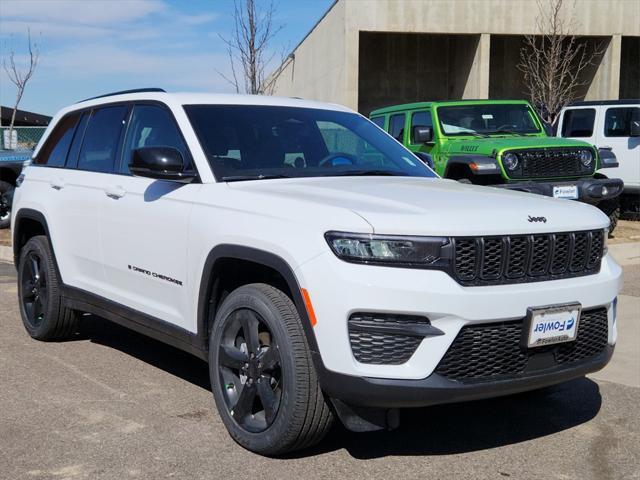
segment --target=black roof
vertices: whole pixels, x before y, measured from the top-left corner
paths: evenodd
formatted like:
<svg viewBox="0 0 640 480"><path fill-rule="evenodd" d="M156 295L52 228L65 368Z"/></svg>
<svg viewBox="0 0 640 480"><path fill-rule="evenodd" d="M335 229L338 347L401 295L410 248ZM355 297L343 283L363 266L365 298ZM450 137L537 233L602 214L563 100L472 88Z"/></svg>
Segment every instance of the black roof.
<svg viewBox="0 0 640 480"><path fill-rule="evenodd" d="M50 116L39 114L22 110L17 110L14 126L47 126L49 123L52 117ZM9 126L13 110L14 107L0 106L0 118L2 126Z"/></svg>
<svg viewBox="0 0 640 480"><path fill-rule="evenodd" d="M569 106L590 106L613 105L627 105L631 104L633 105L640 104L640 99L621 99L619 100L613 100L591 101L578 101L570 103Z"/></svg>

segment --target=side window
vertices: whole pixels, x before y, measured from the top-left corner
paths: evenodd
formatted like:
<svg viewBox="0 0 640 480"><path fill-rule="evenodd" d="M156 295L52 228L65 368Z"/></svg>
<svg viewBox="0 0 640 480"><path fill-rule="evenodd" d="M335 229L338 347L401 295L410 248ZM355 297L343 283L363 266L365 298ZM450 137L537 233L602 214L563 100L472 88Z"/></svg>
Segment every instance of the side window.
<svg viewBox="0 0 640 480"><path fill-rule="evenodd" d="M75 130L75 132L67 158L66 166L69 168L77 168L78 159L78 155L82 144L87 123L90 116L90 112L84 112L81 117Z"/></svg>
<svg viewBox="0 0 640 480"><path fill-rule="evenodd" d="M404 133L405 115L404 113L398 114L390 116L389 128L389 132L391 136L392 136L397 140L402 143L404 139Z"/></svg>
<svg viewBox="0 0 640 480"><path fill-rule="evenodd" d="M190 156L186 145L183 140L171 113L166 108L156 105L135 105L131 117L124 144L122 160L119 172L129 174L129 164L133 156L134 150L144 147L163 146L173 147L181 152L187 169L191 167Z"/></svg>
<svg viewBox="0 0 640 480"><path fill-rule="evenodd" d="M64 166L66 161L68 151L73 138L76 125L80 116L80 113L73 113L66 116L59 121L39 153L34 163L48 166L57 167Z"/></svg>
<svg viewBox="0 0 640 480"><path fill-rule="evenodd" d="M412 114L411 121L411 142L414 143L414 127L418 126L425 127L433 127L432 119L430 111L422 111L420 112L416 112Z"/></svg>
<svg viewBox="0 0 640 480"><path fill-rule="evenodd" d="M607 137L630 137L631 133L631 123L640 121L640 108L636 107L622 107L620 108L610 108L606 110L604 126L604 135Z"/></svg>
<svg viewBox="0 0 640 480"><path fill-rule="evenodd" d="M383 116L379 117L371 118L371 121L379 127L384 130L385 118L386 117Z"/></svg>
<svg viewBox="0 0 640 480"><path fill-rule="evenodd" d="M590 137L593 135L595 116L596 112L595 109L569 109L564 112L561 134L562 137Z"/></svg>
<svg viewBox="0 0 640 480"><path fill-rule="evenodd" d="M129 106L121 105L100 108L93 110L86 129L78 161L78 169L99 172L112 172L117 153L122 128L126 121Z"/></svg>

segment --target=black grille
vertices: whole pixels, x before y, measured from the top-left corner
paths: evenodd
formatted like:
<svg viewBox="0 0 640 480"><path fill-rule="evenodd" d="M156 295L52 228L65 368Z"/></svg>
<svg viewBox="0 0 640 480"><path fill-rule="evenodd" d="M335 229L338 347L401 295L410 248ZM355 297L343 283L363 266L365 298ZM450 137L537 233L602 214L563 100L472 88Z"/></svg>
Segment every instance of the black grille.
<svg viewBox="0 0 640 480"><path fill-rule="evenodd" d="M587 360L596 356L603 352L607 344L608 330L607 311L604 307L583 311L578 326L578 334L575 341L524 350L521 345L524 321L520 320L509 322L475 325L470 325L463 327L447 352L436 368L435 373L453 380L464 382L488 381L530 374L541 374L546 370L573 363Z"/></svg>
<svg viewBox="0 0 640 480"><path fill-rule="evenodd" d="M411 327L430 325L429 320L423 317L404 316L391 316L383 314L353 314L349 320L349 338L353 354L358 362L369 364L397 365L404 363L409 360L424 338L424 334L407 334L406 330L411 330Z"/></svg>
<svg viewBox="0 0 640 480"><path fill-rule="evenodd" d="M460 283L467 286L501 284L549 280L593 274L599 271L603 252L604 230L583 232L495 237L461 238L453 238L455 260L454 265L454 278Z"/></svg>
<svg viewBox="0 0 640 480"><path fill-rule="evenodd" d="M510 153L516 154L522 166L514 172L508 174L512 178L544 178L582 176L590 176L594 171L596 162L595 157L590 167L584 167L579 160L579 152L584 149L566 148L544 148L540 149L532 149L514 150Z"/></svg>

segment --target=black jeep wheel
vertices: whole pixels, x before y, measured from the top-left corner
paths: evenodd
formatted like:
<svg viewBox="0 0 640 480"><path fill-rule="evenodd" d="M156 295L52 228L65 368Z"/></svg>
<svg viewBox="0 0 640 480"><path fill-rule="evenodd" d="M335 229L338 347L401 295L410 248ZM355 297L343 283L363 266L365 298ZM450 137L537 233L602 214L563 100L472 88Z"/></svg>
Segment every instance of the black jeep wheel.
<svg viewBox="0 0 640 480"><path fill-rule="evenodd" d="M233 439L245 448L264 455L276 455L310 446L320 441L331 427L333 416L321 392L299 316L291 300L280 290L265 284L253 284L238 288L226 298L217 313L209 345L209 365L213 395L222 420Z"/></svg>
<svg viewBox="0 0 640 480"><path fill-rule="evenodd" d="M0 229L9 228L10 224L10 218L11 210L9 206L9 202L12 197L13 191L15 187L11 184L4 181L0 181Z"/></svg>
<svg viewBox="0 0 640 480"><path fill-rule="evenodd" d="M21 315L25 328L31 337L42 341L60 340L68 337L75 332L77 324L77 316L75 311L62 306L60 287L60 282L54 262L49 242L46 236L37 236L30 239L21 251L18 267L18 290Z"/></svg>
<svg viewBox="0 0 640 480"><path fill-rule="evenodd" d="M611 235L615 229L621 214L621 210L620 197L615 198L610 200L604 200L598 204L598 208L609 217L610 221L609 234Z"/></svg>

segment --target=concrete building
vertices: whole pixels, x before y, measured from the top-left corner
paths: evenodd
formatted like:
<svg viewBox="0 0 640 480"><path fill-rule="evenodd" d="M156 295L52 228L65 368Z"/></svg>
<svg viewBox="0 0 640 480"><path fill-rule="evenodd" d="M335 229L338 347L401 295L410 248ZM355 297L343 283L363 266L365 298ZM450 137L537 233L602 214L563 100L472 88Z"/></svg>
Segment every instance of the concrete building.
<svg viewBox="0 0 640 480"><path fill-rule="evenodd" d="M343 104L366 114L374 108L413 101L468 98L521 98L525 97L521 74L517 68L524 35L536 33L536 21L539 11L536 0L337 0L271 77L274 95L294 96ZM572 33L585 38L591 48L603 51L593 66L581 74L585 85L579 93L579 99L640 98L640 0L576 0ZM573 2L567 1L567 11L571 11Z"/></svg>

